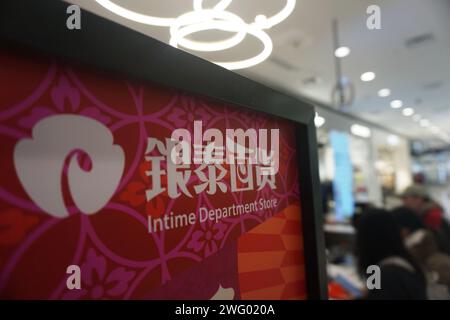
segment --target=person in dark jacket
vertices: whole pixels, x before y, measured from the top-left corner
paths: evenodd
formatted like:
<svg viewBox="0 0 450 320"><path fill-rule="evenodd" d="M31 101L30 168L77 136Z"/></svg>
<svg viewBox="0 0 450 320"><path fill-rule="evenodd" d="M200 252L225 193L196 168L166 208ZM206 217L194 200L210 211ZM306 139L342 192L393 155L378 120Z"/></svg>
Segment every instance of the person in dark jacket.
<svg viewBox="0 0 450 320"><path fill-rule="evenodd" d="M412 211L404 207L399 207L392 211L393 215L399 226L404 240L405 245L414 258L420 263L424 270L428 272L435 283L443 285L447 288L447 297L450 290L450 256L440 250L435 236L430 230L426 229L419 217Z"/></svg>
<svg viewBox="0 0 450 320"><path fill-rule="evenodd" d="M371 209L361 215L357 228L356 243L356 252L358 257L359 269L364 278L368 276L366 272L369 266L376 265L380 267L381 283L381 289L376 289L368 290L366 298L370 300L427 300L427 284L425 276L419 265L412 257L404 245L399 228L391 213L378 209Z"/></svg>
<svg viewBox="0 0 450 320"><path fill-rule="evenodd" d="M426 228L432 231L438 242L440 249L450 255L450 226L447 220L446 220L444 212L441 206L434 201L424 187L419 185L412 185L405 190L402 195L403 203L405 207L410 209L416 213L422 221Z"/></svg>
<svg viewBox="0 0 450 320"><path fill-rule="evenodd" d="M404 206L416 212L422 220L426 227L432 229L439 229L442 227L444 220L444 213L442 207L432 200L425 188L419 185L412 185L405 190L402 195L402 198Z"/></svg>

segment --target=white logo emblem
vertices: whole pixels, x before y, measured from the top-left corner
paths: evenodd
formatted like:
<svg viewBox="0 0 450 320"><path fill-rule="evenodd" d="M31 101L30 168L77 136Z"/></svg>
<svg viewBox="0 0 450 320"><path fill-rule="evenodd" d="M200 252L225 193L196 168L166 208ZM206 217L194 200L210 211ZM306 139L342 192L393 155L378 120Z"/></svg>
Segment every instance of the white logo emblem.
<svg viewBox="0 0 450 320"><path fill-rule="evenodd" d="M100 122L83 116L73 115L58 115L48 117L40 121L34 126L31 139L23 139L16 144L14 152L14 162L17 174L25 190L32 200L42 209L51 215L57 217L68 217L69 213L64 203L61 181L65 160L73 151L80 150L86 153L91 161L91 170L85 171L80 167L76 156L70 157L68 167L68 185L73 201L80 211L86 214L93 214L102 209L112 197L118 187L124 168L125 155L121 147L113 144L113 136L109 129Z"/></svg>

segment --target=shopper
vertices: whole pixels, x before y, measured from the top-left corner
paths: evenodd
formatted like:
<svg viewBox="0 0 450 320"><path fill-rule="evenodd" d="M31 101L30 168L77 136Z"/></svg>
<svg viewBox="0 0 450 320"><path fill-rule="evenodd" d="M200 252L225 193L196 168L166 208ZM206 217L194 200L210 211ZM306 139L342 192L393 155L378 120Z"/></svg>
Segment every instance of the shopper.
<svg viewBox="0 0 450 320"><path fill-rule="evenodd" d="M389 212L378 209L371 209L361 215L357 228L356 245L356 251L358 258L360 272L365 277L367 276L366 271L369 266L377 264L380 268L380 277L381 289L376 289L368 290L367 299L382 300L398 299L405 300L423 300L427 299L426 288L426 278L419 265L412 257L404 246L399 227L393 217Z"/></svg>
<svg viewBox="0 0 450 320"><path fill-rule="evenodd" d="M400 228L406 246L412 255L421 265L427 271L428 277L428 289L435 292L428 292L435 298L448 299L450 290L450 256L440 251L434 235L431 231L427 230L422 222L415 212L405 207L394 209L392 213ZM445 291L440 289L436 284L445 285Z"/></svg>
<svg viewBox="0 0 450 320"><path fill-rule="evenodd" d="M447 220L445 219L442 207L434 201L432 199L424 187L419 185L412 185L405 190L402 196L404 206L414 211L422 220L425 226L431 230L432 230L438 242L440 249L450 255L450 226Z"/></svg>
<svg viewBox="0 0 450 320"><path fill-rule="evenodd" d="M402 198L404 206L416 212L420 216L424 223L428 228L437 229L441 228L443 224L444 220L444 215L442 207L432 200L425 188L419 185L412 185L405 190L402 195Z"/></svg>

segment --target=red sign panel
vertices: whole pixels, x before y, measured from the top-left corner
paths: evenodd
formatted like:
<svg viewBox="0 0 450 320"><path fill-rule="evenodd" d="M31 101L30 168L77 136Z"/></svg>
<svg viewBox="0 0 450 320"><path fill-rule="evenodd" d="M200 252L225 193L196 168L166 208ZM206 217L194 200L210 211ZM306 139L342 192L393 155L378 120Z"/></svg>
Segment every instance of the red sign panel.
<svg viewBox="0 0 450 320"><path fill-rule="evenodd" d="M3 49L0 56L0 298L12 299L305 299L306 292L295 133L295 125L288 121L159 86L139 83L40 57ZM276 145L279 155L279 168L271 174L264 174L262 165L254 164L207 163L194 160L207 151L199 147L209 134L222 135L226 145L227 130L246 133L248 140L278 130ZM188 136L191 164L175 164L170 161L168 144L175 131Z"/></svg>

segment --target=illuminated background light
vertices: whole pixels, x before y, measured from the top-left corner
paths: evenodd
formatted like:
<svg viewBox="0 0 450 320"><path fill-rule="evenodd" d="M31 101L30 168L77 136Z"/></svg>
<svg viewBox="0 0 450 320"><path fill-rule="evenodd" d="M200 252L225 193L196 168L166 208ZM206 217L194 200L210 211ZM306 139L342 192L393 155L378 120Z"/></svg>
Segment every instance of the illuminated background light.
<svg viewBox="0 0 450 320"><path fill-rule="evenodd" d="M376 74L373 72L366 72L361 75L361 80L365 82L369 82L374 80L376 78Z"/></svg>
<svg viewBox="0 0 450 320"><path fill-rule="evenodd" d="M371 130L367 127L357 124L353 124L351 127L351 133L355 135L360 137L367 138L371 137Z"/></svg>
<svg viewBox="0 0 450 320"><path fill-rule="evenodd" d="M398 109L402 107L403 107L403 102L400 100L393 100L390 105L392 106L390 107L394 109Z"/></svg>
<svg viewBox="0 0 450 320"><path fill-rule="evenodd" d="M350 49L348 47L342 46L344 47L340 47L335 50L335 56L339 58L343 58L349 55L350 53Z"/></svg>
<svg viewBox="0 0 450 320"><path fill-rule="evenodd" d="M430 126L430 121L426 119L422 119L421 121L420 119L420 124L422 127L426 127Z"/></svg>
<svg viewBox="0 0 450 320"><path fill-rule="evenodd" d="M403 114L403 115L408 117L413 115L414 113L414 109L410 108L405 108L405 110L404 108L402 112Z"/></svg>
<svg viewBox="0 0 450 320"><path fill-rule="evenodd" d="M434 134L438 134L440 131L439 127L434 126L430 128L430 131Z"/></svg>
<svg viewBox="0 0 450 320"><path fill-rule="evenodd" d="M391 94L391 90L387 88L385 88L378 91L378 96L381 97L389 97Z"/></svg>
<svg viewBox="0 0 450 320"><path fill-rule="evenodd" d="M398 136L396 135L389 135L387 139L388 144L392 146L397 146L400 142L400 140Z"/></svg>

